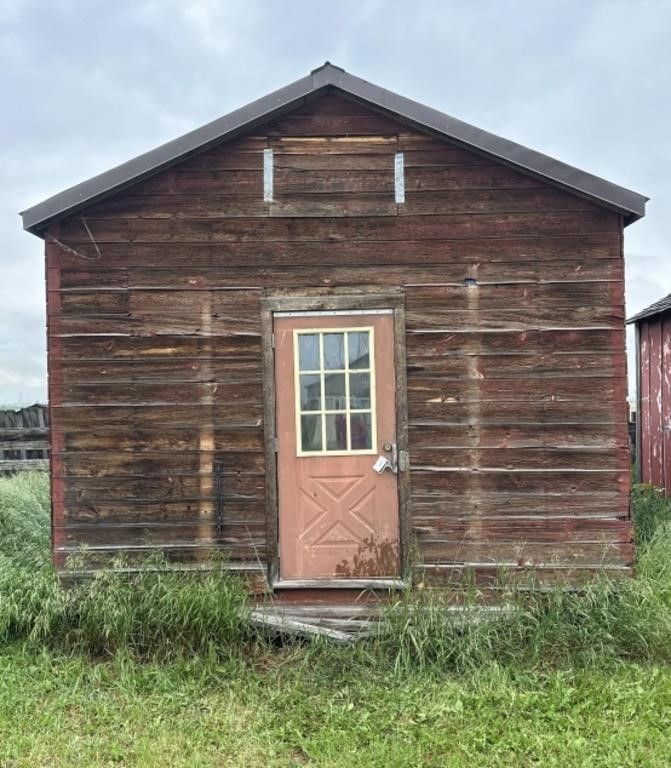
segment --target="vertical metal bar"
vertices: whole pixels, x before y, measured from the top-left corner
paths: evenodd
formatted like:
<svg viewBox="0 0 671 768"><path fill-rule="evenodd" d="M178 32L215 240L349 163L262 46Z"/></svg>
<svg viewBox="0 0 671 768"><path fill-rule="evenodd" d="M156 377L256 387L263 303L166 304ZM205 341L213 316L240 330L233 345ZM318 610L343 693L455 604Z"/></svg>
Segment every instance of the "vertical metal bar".
<svg viewBox="0 0 671 768"><path fill-rule="evenodd" d="M263 180L264 202L273 202L273 172L274 168L273 151L270 147L263 150Z"/></svg>
<svg viewBox="0 0 671 768"><path fill-rule="evenodd" d="M214 473L215 507L215 527L216 537L218 541L223 537L223 480L222 476L223 468L223 462L215 462L213 467Z"/></svg>
<svg viewBox="0 0 671 768"><path fill-rule="evenodd" d="M395 154L394 165L395 197L395 203L405 203L405 191L404 168L404 156L403 152L398 152Z"/></svg>

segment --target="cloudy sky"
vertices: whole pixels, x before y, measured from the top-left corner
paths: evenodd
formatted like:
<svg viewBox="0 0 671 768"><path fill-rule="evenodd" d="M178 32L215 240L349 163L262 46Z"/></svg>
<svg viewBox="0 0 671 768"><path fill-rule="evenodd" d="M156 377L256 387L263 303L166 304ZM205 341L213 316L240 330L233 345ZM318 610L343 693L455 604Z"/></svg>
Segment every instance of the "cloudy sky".
<svg viewBox="0 0 671 768"><path fill-rule="evenodd" d="M632 314L671 290L671 2L626 0L415 0L411 3L394 0L67 0L0 0L0 265L0 404L25 404L46 398L44 291L42 241L22 231L17 212L61 190L200 125L306 74L327 59L359 76L652 197L646 218L625 230L628 312Z"/></svg>

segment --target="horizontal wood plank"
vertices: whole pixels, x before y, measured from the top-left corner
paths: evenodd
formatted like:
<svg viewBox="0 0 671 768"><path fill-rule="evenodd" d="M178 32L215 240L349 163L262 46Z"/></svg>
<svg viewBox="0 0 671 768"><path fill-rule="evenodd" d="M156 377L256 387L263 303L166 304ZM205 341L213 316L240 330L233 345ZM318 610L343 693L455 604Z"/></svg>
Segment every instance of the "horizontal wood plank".
<svg viewBox="0 0 671 768"><path fill-rule="evenodd" d="M591 210L578 212L524 213L467 215L461 214L448 215L387 217L305 218L299 227L285 218L234 218L213 221L194 219L125 219L120 221L95 218L87 219L87 226L97 243L188 242L209 242L320 241L334 239L359 240L429 240L516 237L532 232L534 236L557 235L567 231L574 235L601 233L606 235L617 233L615 220L609 211ZM90 243L90 236L81 220L61 223L61 240L70 244Z"/></svg>
<svg viewBox="0 0 671 768"><path fill-rule="evenodd" d="M458 271L457 281L467 276L502 281L508 273L501 264L517 265L540 280L562 279L606 279L615 276L622 280L622 263L619 257L619 238L617 234L605 235L574 234L571 230L555 235L540 236L529 230L521 236L507 236L503 231L491 238L456 239L450 236L440 239L414 239L410 237L380 240L372 235L362 241L340 236L336 230L334 237L325 231L322 240L306 242L292 238L267 242L189 242L185 237L166 246L165 242L123 242L107 243L97 252L89 238L76 242L77 250L84 258L73 254L53 242L46 245L55 266L70 269L90 269L90 260L94 260L98 269L141 268L217 269L222 271L227 263L230 275L246 275L243 285L257 285L249 280L252 268L285 267L330 267L335 268L368 265L404 265L406 275L411 274L421 265L435 265L447 271L445 278L431 282L454 282L452 264ZM474 274L465 273L466 267L477 268ZM58 231L59 240L65 241L64 235ZM408 253L412 253L412 264L408 263ZM604 258L609 264L598 264ZM426 281L414 278L413 283Z"/></svg>

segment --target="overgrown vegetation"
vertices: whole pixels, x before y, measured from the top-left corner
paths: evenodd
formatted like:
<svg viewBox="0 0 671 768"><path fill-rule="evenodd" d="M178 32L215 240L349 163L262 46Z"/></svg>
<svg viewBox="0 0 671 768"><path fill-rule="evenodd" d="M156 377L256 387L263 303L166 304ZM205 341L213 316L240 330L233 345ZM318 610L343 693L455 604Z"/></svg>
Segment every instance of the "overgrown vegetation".
<svg viewBox="0 0 671 768"><path fill-rule="evenodd" d="M487 613L476 589L466 600L463 612L448 611L448 594L434 590L418 590L403 596L386 611L386 617L372 636L343 651L318 642L302 649L302 654L323 665L365 666L407 674L415 670L469 672L492 663L533 668L621 659L668 662L671 656L671 503L652 488L637 487L634 502L638 558L635 579L598 579L579 591L563 585L547 591L503 588L503 611ZM0 642L25 641L58 649L77 649L101 658L124 650L138 657L173 658L185 653L249 659L272 652L266 638L257 635L249 625L243 585L223 568L197 576L171 571L158 559L146 573L129 575L120 567L64 590L49 564L48 477L37 472L0 479Z"/></svg>
<svg viewBox="0 0 671 768"><path fill-rule="evenodd" d="M671 652L667 646L671 631L671 504L650 488L638 487L634 496L638 558L636 579L600 580L579 592L560 587L545 593L508 589L504 597L511 609L488 619L475 591L462 614L447 611L446 595L426 590L402 597L373 637L345 649L318 642L274 646L249 628L243 591L235 579L220 571L200 578L167 571L159 561L142 577L109 572L67 591L60 586L50 567L47 477L26 474L0 480L0 766L19 768L116 765L133 766L324 766L449 766L474 768L518 765L664 768L671 753Z"/></svg>
<svg viewBox="0 0 671 768"><path fill-rule="evenodd" d="M599 577L577 589L566 583L545 590L506 585L505 573L501 577L501 601L504 609L494 614L485 613L477 591L466 598L464 611L450 614L446 592L430 590L412 593L391 607L377 643L376 652L386 658L393 658L395 669L436 667L459 672L472 671L491 662L530 667L553 666L570 663L606 663L617 658L665 662L671 660L671 501L650 486L637 486L633 496L634 522L637 556L634 578Z"/></svg>
<svg viewBox="0 0 671 768"><path fill-rule="evenodd" d="M50 562L49 534L48 479L44 473L25 473L9 478L0 478L0 641L23 640L62 649L77 649L96 656L109 655L123 649L144 657L155 654L167 659L181 652L208 653L215 649L219 655L231 656L239 653L249 636L246 618L246 598L243 585L221 567L203 574L186 574L170 570L160 558L147 561L147 572L131 574L120 560L113 570L101 571L92 578L76 581L65 589L56 577ZM79 560L75 565L85 565L84 553Z"/></svg>

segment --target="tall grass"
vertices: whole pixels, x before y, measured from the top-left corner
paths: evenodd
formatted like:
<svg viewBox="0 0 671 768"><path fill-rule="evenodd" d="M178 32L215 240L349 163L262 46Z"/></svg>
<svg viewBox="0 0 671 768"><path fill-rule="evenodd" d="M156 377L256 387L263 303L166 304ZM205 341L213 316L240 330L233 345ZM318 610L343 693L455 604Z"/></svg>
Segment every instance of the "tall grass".
<svg viewBox="0 0 671 768"><path fill-rule="evenodd" d="M488 612L478 592L467 595L463 611L454 612L448 590L430 590L408 593L391 606L371 649L374 656L392 663L395 670L436 668L464 672L492 662L535 666L565 663L602 663L620 658L671 662L671 502L651 487L637 487L633 497L635 535L638 552L634 578L624 577L617 579L598 577L579 590L566 583L548 590L524 589L506 584L504 576L500 585L502 611Z"/></svg>
<svg viewBox="0 0 671 768"><path fill-rule="evenodd" d="M49 494L48 474L44 472L26 472L11 476L0 477L0 556L13 559L12 562L35 566L43 564L49 560L50 538Z"/></svg>
<svg viewBox="0 0 671 768"><path fill-rule="evenodd" d="M578 590L564 584L549 590L525 590L500 582L502 610L488 613L481 593L474 589L465 598L463 611L451 611L451 596L447 590L414 590L404 594L390 606L373 634L343 651L319 643L297 651L296 662L353 665L405 673L420 670L466 672L491 663L538 666L581 662L602 663L616 659L671 661L671 503L652 488L640 486L634 492L634 519L638 554L635 578L597 579ZM49 552L48 477L41 472L0 479L0 642L19 640L61 648L75 648L101 657L124 649L140 657L158 656L168 658L187 653L215 654L220 658L242 658L252 646L270 651L249 626L244 586L222 567L200 575L171 571L163 560L155 559L145 573L129 575L120 561L114 569L65 589L52 571Z"/></svg>
<svg viewBox="0 0 671 768"><path fill-rule="evenodd" d="M75 648L97 655L109 655L125 648L140 656L156 655L168 657L181 653L212 653L228 656L238 654L249 639L246 617L246 596L242 583L221 565L206 573L192 574L171 570L166 562L156 556L147 562L145 571L132 574L121 560L110 570L100 572L90 579L76 581L67 589L56 576L50 562L49 534L48 477L43 473L25 473L0 480L0 642L21 639L62 648Z"/></svg>
<svg viewBox="0 0 671 768"><path fill-rule="evenodd" d="M635 528L636 544L641 552L645 552L655 539L659 540L665 536L664 526L671 524L671 499L663 494L660 490L646 484L641 484L633 486L632 497L632 504Z"/></svg>

